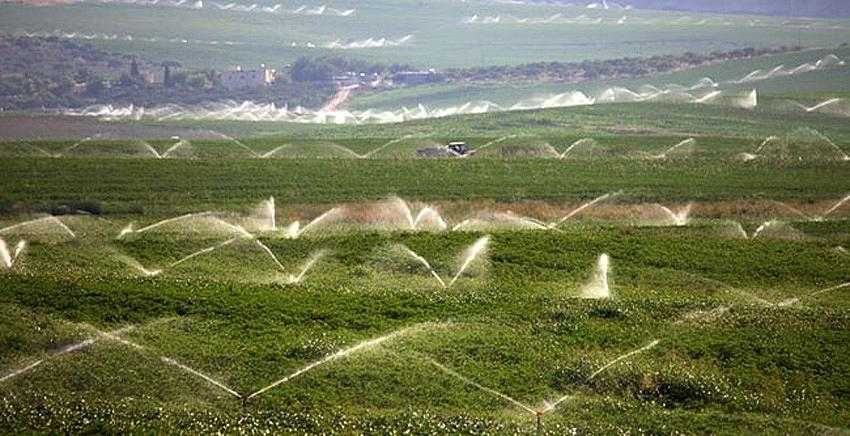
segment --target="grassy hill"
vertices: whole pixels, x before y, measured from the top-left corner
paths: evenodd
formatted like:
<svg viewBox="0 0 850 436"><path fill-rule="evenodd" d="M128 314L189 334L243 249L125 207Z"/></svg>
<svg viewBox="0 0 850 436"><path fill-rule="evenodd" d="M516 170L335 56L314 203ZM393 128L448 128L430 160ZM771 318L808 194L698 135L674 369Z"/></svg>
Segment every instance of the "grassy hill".
<svg viewBox="0 0 850 436"><path fill-rule="evenodd" d="M48 153L67 152L60 159L12 153L0 158L0 237L4 241L0 285L0 427L12 432L382 432L543 434L682 431L816 434L846 432L850 367L847 357L850 261L843 247L850 246L847 161L817 158L822 142L798 150L805 158L729 161L729 156L759 146L749 135L806 124L847 140L847 119L820 114L788 115L675 105L613 105L607 106L460 117L381 126L312 126L253 123L209 124L254 135L287 129L265 138L193 139L194 156L141 160L139 139L90 140L69 151L77 141L30 141ZM329 158L320 143L338 141L362 154L400 133L474 134L477 148L510 130L540 133L489 146L473 158L427 160L394 153L414 150L405 142L372 159ZM642 119L657 127L721 132L696 138L697 149L649 160L683 137L619 133L600 137L596 146L609 152L559 160L515 153L548 143L561 147L592 129L642 125ZM128 125L76 119L90 128L120 128L156 136L172 129L203 129L195 122ZM302 157L260 159L251 155L297 140ZM147 144L163 153L171 141L151 139ZM0 146L4 153L28 148L21 141Z"/></svg>

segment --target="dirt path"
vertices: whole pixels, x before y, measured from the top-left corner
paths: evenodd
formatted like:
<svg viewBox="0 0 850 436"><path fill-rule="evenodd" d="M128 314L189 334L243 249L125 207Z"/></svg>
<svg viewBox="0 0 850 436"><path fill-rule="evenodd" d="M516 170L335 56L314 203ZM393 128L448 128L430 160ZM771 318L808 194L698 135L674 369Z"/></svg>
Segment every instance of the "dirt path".
<svg viewBox="0 0 850 436"><path fill-rule="evenodd" d="M322 107L321 111L325 112L329 112L336 111L341 106L349 99L351 95L353 90L359 87L359 85L348 85L350 86L341 87L333 97Z"/></svg>

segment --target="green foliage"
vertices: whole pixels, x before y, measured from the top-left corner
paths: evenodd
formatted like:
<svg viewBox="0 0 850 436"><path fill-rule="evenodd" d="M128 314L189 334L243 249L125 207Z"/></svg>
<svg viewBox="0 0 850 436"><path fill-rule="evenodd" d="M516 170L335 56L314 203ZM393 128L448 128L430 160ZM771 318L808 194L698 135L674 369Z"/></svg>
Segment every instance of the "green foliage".
<svg viewBox="0 0 850 436"><path fill-rule="evenodd" d="M429 358L473 380L537 408L567 393L573 397L542 418L543 431L550 432L695 428L725 432L773 430L808 434L845 424L850 408L846 395L850 370L842 351L848 338L847 292L824 294L792 308L765 307L729 286L775 301L808 293L846 278L850 263L823 243L717 239L687 228L673 232L639 228L567 227L565 232L500 232L492 235L488 273L479 279L462 278L453 289L441 289L423 271L360 269L387 244L402 243L427 257L442 274L453 269L455 253L480 235L471 234L351 233L285 241L271 234L260 238L291 269L319 247L334 253L299 286L264 281L278 268L250 243L207 254L155 278L141 278L112 256L118 250L155 267L208 242L180 233L155 233L136 240L116 241L110 231L125 224L79 219L67 223L86 235L82 241L31 246L24 269L5 273L0 291L0 363L5 371L48 357L51 350L92 337L97 341L89 348L46 361L30 372L0 384L0 423L10 430L113 431L236 430L371 432L407 428L423 431L533 432L536 418L497 397L470 386L431 365ZM423 322L438 324L331 361L244 403L199 378L164 363L159 356L170 357L246 395L342 348ZM613 301L585 301L573 297L602 250L612 255ZM121 335L144 349L102 338L82 322L107 330L136 325ZM656 338L659 346L619 362L590 380L598 368ZM721 306L731 309L716 318L688 317Z"/></svg>
<svg viewBox="0 0 850 436"><path fill-rule="evenodd" d="M35 204L50 199L71 202L91 199L101 202L107 210L121 210L120 205L128 201L141 202L147 210L168 213L245 204L273 195L286 203L330 203L382 198L392 194L419 200L492 199L498 201L538 200L569 201L588 199L621 189L634 201L700 201L733 200L763 197L777 200L803 198L812 199L839 198L849 191L844 177L847 172L845 163L770 164L688 161L663 164L637 161L576 162L536 159L514 159L495 162L488 159L472 159L460 161L428 160L354 160L347 159L303 160L147 160L66 158L59 160L22 158L2 160L0 170L8 176L0 184L7 200L23 204ZM95 186L90 183L93 177L101 182Z"/></svg>
<svg viewBox="0 0 850 436"><path fill-rule="evenodd" d="M328 61L320 59L312 59L302 57L295 61L292 67L291 74L293 80L301 82L313 82L330 81L332 77L337 71L335 67Z"/></svg>

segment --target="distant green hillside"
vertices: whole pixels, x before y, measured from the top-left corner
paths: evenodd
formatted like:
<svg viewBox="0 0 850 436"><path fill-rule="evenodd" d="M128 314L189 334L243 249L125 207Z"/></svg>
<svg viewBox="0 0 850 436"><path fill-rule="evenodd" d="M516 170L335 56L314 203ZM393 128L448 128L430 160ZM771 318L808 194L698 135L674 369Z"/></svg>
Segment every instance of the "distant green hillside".
<svg viewBox="0 0 850 436"><path fill-rule="evenodd" d="M790 69L805 63L814 63L827 56L834 55L842 59L850 59L850 47L810 50L779 55L764 56L751 59L731 61L667 74L660 74L650 78L590 82L577 84L531 83L440 84L403 88L394 90L359 94L348 104L350 109L368 109L391 110L403 107L415 107L420 104L432 107L450 107L473 101L488 101L503 105L510 105L524 99L573 91L595 94L612 87L623 87L635 90L644 85L661 87L674 83L688 87L707 77L717 82L741 79L755 70L768 71L782 64ZM849 68L845 66L791 76L771 78L767 80L743 83L739 85L727 84L725 89L758 89L759 95L765 97L820 93L836 96L850 92L850 83L847 79Z"/></svg>
<svg viewBox="0 0 850 436"><path fill-rule="evenodd" d="M752 13L777 15L811 17L816 16L832 17L839 16L850 16L850 3L843 0L809 0L805 1L795 0L740 0L733 2L719 2L715 0L630 0L628 4L642 8L669 10L694 11L726 13Z"/></svg>
<svg viewBox="0 0 850 436"><path fill-rule="evenodd" d="M91 3L36 8L14 4L0 4L0 28L7 34L33 33L75 37L111 50L136 54L155 60L176 60L193 67L228 68L235 64L287 64L302 55L338 54L389 63L398 62L437 68L489 65L505 65L548 60L569 61L655 55L787 45L832 46L850 40L847 20L822 19L789 33L785 18L735 16L635 10L588 10L583 7L535 6L472 2L462 3L446 0L427 2L375 0L364 2L332 2L327 5L339 10L355 9L351 16L299 14L219 10L210 2L199 10L178 7ZM335 41L340 47L347 44L383 46L357 49L326 48ZM257 6L272 6L271 1Z"/></svg>

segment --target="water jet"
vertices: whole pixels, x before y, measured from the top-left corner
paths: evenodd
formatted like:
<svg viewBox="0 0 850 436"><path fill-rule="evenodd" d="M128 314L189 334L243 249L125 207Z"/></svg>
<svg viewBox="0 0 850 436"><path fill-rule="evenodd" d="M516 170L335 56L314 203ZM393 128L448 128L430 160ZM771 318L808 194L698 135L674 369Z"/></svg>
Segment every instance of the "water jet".
<svg viewBox="0 0 850 436"><path fill-rule="evenodd" d="M215 245L199 250L188 255L170 264L168 268L173 268L183 263L196 257L216 250L224 247L233 243L243 238L236 237L224 241Z"/></svg>
<svg viewBox="0 0 850 436"><path fill-rule="evenodd" d="M623 193L621 191L605 194L581 205L573 210L569 213L557 221L552 223L547 226L550 228L554 228L560 226L561 224L585 210L601 202L619 195Z"/></svg>
<svg viewBox="0 0 850 436"><path fill-rule="evenodd" d="M429 272L438 282L443 288L447 288L447 286L443 279L439 276L426 259L420 255L416 253L406 246L402 244L399 244L398 247L406 254L424 266Z"/></svg>
<svg viewBox="0 0 850 436"><path fill-rule="evenodd" d="M670 223L674 226L679 227L688 225L690 221L689 217L693 204L694 203L689 203L682 209L674 213L671 209L659 204L654 205L658 208L669 218Z"/></svg>
<svg viewBox="0 0 850 436"><path fill-rule="evenodd" d="M465 250L461 258L461 262L460 267L446 287L450 288L478 257L486 252L489 244L490 238L489 236L484 236L478 240Z"/></svg>
<svg viewBox="0 0 850 436"><path fill-rule="evenodd" d="M635 355L646 351L656 346L660 343L660 340L654 340L646 345L640 348L621 355L601 367L587 378L587 382L593 379L598 375L607 369L621 361Z"/></svg>
<svg viewBox="0 0 850 436"><path fill-rule="evenodd" d="M464 158L470 156L479 152L484 149L500 143L504 141L518 137L518 135L508 135L499 138L495 140L490 141L481 146L474 149L469 153L458 157Z"/></svg>
<svg viewBox="0 0 850 436"><path fill-rule="evenodd" d="M296 221L290 224L285 228L284 235L290 239L297 239L309 230L317 226L321 223L332 218L336 218L341 215L344 209L340 207L335 207L325 212L314 219L302 228L299 221Z"/></svg>
<svg viewBox="0 0 850 436"><path fill-rule="evenodd" d="M850 201L850 194L848 194L840 200L827 210L825 212L820 218L825 219L830 215L836 211L849 201Z"/></svg>
<svg viewBox="0 0 850 436"><path fill-rule="evenodd" d="M134 269L139 272L145 277L154 277L160 275L163 271L159 269L154 270L150 270L141 265L141 263L135 259L131 258L131 257L121 253L116 253L116 258L128 266Z"/></svg>
<svg viewBox="0 0 850 436"><path fill-rule="evenodd" d="M801 297L797 297L784 300L780 302L775 305L777 307L787 307L795 305L799 303L805 299L810 299L822 294L846 288L850 287L850 282L846 282L838 285L823 289L813 292Z"/></svg>
<svg viewBox="0 0 850 436"><path fill-rule="evenodd" d="M316 368L358 352L378 346L385 342L421 329L430 327L432 323L424 323L401 329L379 337L362 341L354 345L337 351L309 364L259 390L247 396L245 400L249 400L270 390L280 385L288 382Z"/></svg>
<svg viewBox="0 0 850 436"><path fill-rule="evenodd" d="M695 145L696 141L694 138L688 138L670 147L664 151L660 154L651 156L654 159L667 159L669 156L669 154L683 147Z"/></svg>
<svg viewBox="0 0 850 436"><path fill-rule="evenodd" d="M66 225L61 220L55 216L50 215L45 217L30 220L16 224L0 229L0 235L17 229L34 226L48 225L57 227L64 233L72 238L76 238L76 234Z"/></svg>
<svg viewBox="0 0 850 436"><path fill-rule="evenodd" d="M306 275L315 265L315 264L329 253L327 250L318 250L312 254L304 264L301 269L300 273L296 275L290 274L287 278L287 284L297 284L302 283Z"/></svg>
<svg viewBox="0 0 850 436"><path fill-rule="evenodd" d="M243 397L239 393L220 382L200 372L182 364L171 358L163 356L159 359L165 363L176 367L191 374L201 378L211 384L240 399Z"/></svg>
<svg viewBox="0 0 850 436"><path fill-rule="evenodd" d="M610 264L610 257L606 254L601 254L598 258L596 267L591 278L582 288L580 294L580 298L589 299L607 299L611 297L608 279Z"/></svg>

